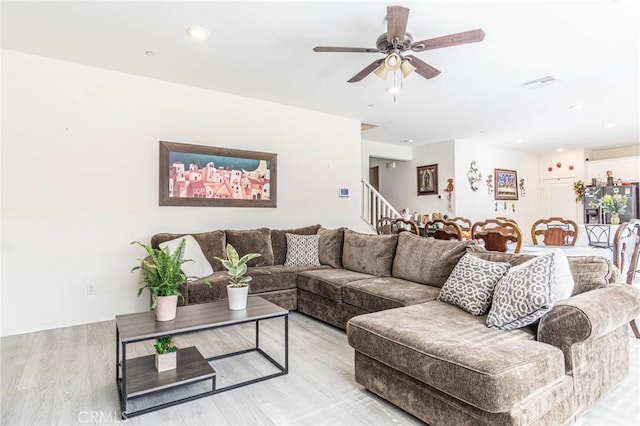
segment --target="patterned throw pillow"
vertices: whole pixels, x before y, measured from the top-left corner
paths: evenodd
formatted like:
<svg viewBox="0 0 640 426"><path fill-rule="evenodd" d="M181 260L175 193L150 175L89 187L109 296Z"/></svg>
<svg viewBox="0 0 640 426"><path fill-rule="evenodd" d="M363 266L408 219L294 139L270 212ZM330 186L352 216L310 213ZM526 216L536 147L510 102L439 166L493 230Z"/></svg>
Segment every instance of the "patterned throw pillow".
<svg viewBox="0 0 640 426"><path fill-rule="evenodd" d="M473 315L477 316L486 314L490 307L494 289L499 280L504 276L511 267L509 263L487 261L467 253L461 258L444 284L439 295L438 300L457 306Z"/></svg>
<svg viewBox="0 0 640 426"><path fill-rule="evenodd" d="M555 253L551 252L542 256L537 257L510 269L508 273L498 282L495 288L491 308L487 317L487 326L507 330L515 329L536 323L546 313L551 310L555 301L555 280L556 268Z"/></svg>
<svg viewBox="0 0 640 426"><path fill-rule="evenodd" d="M303 235L288 233L286 234L287 248L285 266L320 266L319 257L319 240L320 236L318 234L312 235Z"/></svg>

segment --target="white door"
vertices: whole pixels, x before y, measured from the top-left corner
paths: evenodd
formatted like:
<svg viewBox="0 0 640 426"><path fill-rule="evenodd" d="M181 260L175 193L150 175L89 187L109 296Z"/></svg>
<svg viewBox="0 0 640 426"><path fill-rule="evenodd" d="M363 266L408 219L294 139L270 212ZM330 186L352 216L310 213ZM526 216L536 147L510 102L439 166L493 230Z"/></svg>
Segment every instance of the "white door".
<svg viewBox="0 0 640 426"><path fill-rule="evenodd" d="M575 201L573 186L575 178L571 177L567 178L547 179L543 180L543 203L542 210L544 218L553 217L561 217L573 220L579 223L583 223L582 214L578 214L578 208L582 206Z"/></svg>

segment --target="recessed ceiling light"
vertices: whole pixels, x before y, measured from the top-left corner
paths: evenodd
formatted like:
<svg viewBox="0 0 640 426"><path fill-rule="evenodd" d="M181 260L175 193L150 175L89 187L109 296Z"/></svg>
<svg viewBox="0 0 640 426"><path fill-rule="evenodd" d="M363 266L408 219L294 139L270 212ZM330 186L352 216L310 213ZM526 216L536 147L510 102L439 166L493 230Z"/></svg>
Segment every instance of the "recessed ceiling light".
<svg viewBox="0 0 640 426"><path fill-rule="evenodd" d="M374 107L376 105L374 104L369 104L366 106L370 107Z"/></svg>
<svg viewBox="0 0 640 426"><path fill-rule="evenodd" d="M198 26L189 26L186 31L189 36L195 39L205 39L209 36L209 31L205 28Z"/></svg>
<svg viewBox="0 0 640 426"><path fill-rule="evenodd" d="M145 52L146 56L155 56L156 54L156 52L151 50L148 50Z"/></svg>
<svg viewBox="0 0 640 426"><path fill-rule="evenodd" d="M613 123L606 123L602 125L602 128L607 129L609 129L613 127Z"/></svg>
<svg viewBox="0 0 640 426"><path fill-rule="evenodd" d="M556 149L556 152L561 152L565 151L565 148L561 147L560 147Z"/></svg>
<svg viewBox="0 0 640 426"><path fill-rule="evenodd" d="M524 142L525 141L521 138L519 138L514 141L514 142L519 144Z"/></svg>
<svg viewBox="0 0 640 426"><path fill-rule="evenodd" d="M411 144L413 143L413 140L411 139L406 139L405 138L404 143Z"/></svg>
<svg viewBox="0 0 640 426"><path fill-rule="evenodd" d="M576 111L584 109L584 105L580 104L574 104L576 105L571 105L569 108L574 111Z"/></svg>

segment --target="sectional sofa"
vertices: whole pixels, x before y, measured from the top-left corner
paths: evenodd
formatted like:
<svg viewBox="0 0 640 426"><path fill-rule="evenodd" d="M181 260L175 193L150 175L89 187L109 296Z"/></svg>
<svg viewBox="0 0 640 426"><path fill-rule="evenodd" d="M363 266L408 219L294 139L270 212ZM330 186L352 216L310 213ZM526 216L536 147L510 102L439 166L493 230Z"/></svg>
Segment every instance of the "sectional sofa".
<svg viewBox="0 0 640 426"><path fill-rule="evenodd" d="M302 228L282 230L268 229L214 231L193 235L214 270L212 275L184 286L182 290L187 304L200 303L226 298L226 274L215 257L224 257L224 244L231 243L240 253L257 252L262 256L250 262L249 273L253 278L249 291L290 310L296 310L346 330L348 341L355 351L355 380L368 390L384 398L429 424L489 424L493 425L556 424L570 423L629 374L628 321L640 315L640 290L621 283L620 274L607 258L592 256L568 258L568 269L574 285L564 299L551 304L543 300L539 305L524 303L539 319L528 325L503 329L487 326L498 303L494 297L489 314L468 313L467 301L456 299L499 269L524 277L525 288L538 288L536 269L526 269L545 261L552 275L556 269L553 256L540 257L487 252L471 243L428 239L407 233L382 236L358 233L347 229L326 229L316 225ZM317 242L317 261L301 266L288 266L295 257L287 243L291 235L304 235ZM459 295L447 301L440 295L450 290L453 275L463 277ZM158 234L152 237L152 246L182 236L178 234ZM469 261L488 269L468 275L461 265ZM492 303L470 291L472 302Z"/></svg>

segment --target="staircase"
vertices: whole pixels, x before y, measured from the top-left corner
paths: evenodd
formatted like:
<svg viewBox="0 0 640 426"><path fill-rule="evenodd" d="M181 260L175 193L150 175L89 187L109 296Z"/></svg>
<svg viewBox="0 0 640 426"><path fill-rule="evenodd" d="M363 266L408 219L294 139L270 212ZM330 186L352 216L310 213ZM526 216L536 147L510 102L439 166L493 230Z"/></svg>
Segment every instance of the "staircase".
<svg viewBox="0 0 640 426"><path fill-rule="evenodd" d="M400 213L373 187L365 180L361 180L362 186L361 218L370 225L373 230L375 230L378 219L383 217L396 218L401 217Z"/></svg>

